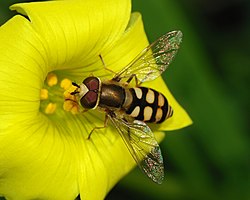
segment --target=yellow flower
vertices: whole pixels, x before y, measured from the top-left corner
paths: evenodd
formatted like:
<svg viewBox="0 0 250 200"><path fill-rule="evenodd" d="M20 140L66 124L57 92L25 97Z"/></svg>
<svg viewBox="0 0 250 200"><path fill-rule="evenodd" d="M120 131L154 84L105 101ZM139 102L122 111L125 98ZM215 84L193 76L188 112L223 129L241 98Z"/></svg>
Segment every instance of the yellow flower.
<svg viewBox="0 0 250 200"><path fill-rule="evenodd" d="M80 193L81 199L103 199L107 193L135 164L125 145L113 127L109 126L104 130L99 130L92 134L91 139L87 140L88 135L94 126L103 126L104 114L95 110L76 115L66 112L63 108L64 99L63 94L68 79L80 82L86 77L92 74L101 78L111 79L112 75L105 70L98 55L101 54L107 66L114 71L119 71L125 66L144 48L148 45L141 18L139 13L130 13L131 5L129 0L88 0L82 1L73 0L69 1L55 1L35 3L16 4L10 8L23 15L16 15L0 28L0 150L0 194L8 199L20 200L33 199L46 199L65 200L74 199ZM168 99L174 110L174 116L158 127L160 131L177 129L189 125L191 121L187 114L174 99L161 78L149 83L150 87L161 91ZM163 133L157 131L156 138L163 139Z"/></svg>

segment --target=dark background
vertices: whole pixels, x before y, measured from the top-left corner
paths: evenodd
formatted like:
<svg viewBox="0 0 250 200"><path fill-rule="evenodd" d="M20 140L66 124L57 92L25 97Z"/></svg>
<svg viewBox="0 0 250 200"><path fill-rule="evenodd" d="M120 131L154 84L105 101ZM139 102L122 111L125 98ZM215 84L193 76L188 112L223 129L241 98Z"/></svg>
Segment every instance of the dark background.
<svg viewBox="0 0 250 200"><path fill-rule="evenodd" d="M174 62L163 76L175 97L187 110L194 122L193 126L177 131L167 132L165 140L161 144L162 152L164 156L166 172L166 177L163 185L157 185L150 181L137 169L133 171L121 181L117 185L105 199L110 200L136 199L173 200L219 200L223 199L231 200L238 199L245 200L250 199L250 142L249 132L250 128L249 121L250 106L249 100L250 50L250 0L244 0L161 0L147 1L133 0L133 10L142 13L146 31L151 42L170 30L181 30L184 35L182 46ZM8 10L8 6L15 2L23 1L0 1L0 24L4 23L14 13Z"/></svg>

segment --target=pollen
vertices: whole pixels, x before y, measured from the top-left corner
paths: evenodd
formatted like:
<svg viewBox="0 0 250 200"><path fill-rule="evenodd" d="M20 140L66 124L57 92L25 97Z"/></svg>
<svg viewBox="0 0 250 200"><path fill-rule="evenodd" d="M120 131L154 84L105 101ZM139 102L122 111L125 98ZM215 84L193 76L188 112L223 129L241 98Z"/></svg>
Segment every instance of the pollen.
<svg viewBox="0 0 250 200"><path fill-rule="evenodd" d="M70 101L72 100L65 100L64 104L63 105L63 109L66 111L70 111L73 107L74 106L72 102Z"/></svg>
<svg viewBox="0 0 250 200"><path fill-rule="evenodd" d="M71 89L70 88L72 85L72 81L66 78L62 80L60 84L60 87L64 89L65 90Z"/></svg>
<svg viewBox="0 0 250 200"><path fill-rule="evenodd" d="M71 112L73 114L75 114L79 113L79 107L77 103L77 102L74 101L70 99L66 99L63 105L63 109L66 111Z"/></svg>
<svg viewBox="0 0 250 200"><path fill-rule="evenodd" d="M71 109L71 113L74 114L78 114L79 112L79 106L77 105L75 106Z"/></svg>
<svg viewBox="0 0 250 200"><path fill-rule="evenodd" d="M65 99L77 100L75 99L77 98L73 95L71 95L71 91L72 92L75 90L72 88L68 89L70 90L66 90L63 94Z"/></svg>
<svg viewBox="0 0 250 200"><path fill-rule="evenodd" d="M41 88L40 95L40 99L42 100L44 100L48 99L48 90L43 88L42 90Z"/></svg>
<svg viewBox="0 0 250 200"><path fill-rule="evenodd" d="M72 86L72 81L66 77L62 77L58 76L55 72L50 72L45 79L43 87L40 90L40 111L47 115L50 119L50 115L54 120L54 116L64 113L60 111L67 111L73 113L71 114L75 114L79 113L80 107L78 102L78 98L76 95L72 95L72 92L74 92L79 88L73 85Z"/></svg>
<svg viewBox="0 0 250 200"><path fill-rule="evenodd" d="M63 105L63 109L66 111L73 113L71 114L75 114L79 113L79 107L78 102L76 96L72 95L71 96L71 92L75 91L76 87L71 85L68 89L68 90L65 91L63 95L65 100Z"/></svg>
<svg viewBox="0 0 250 200"><path fill-rule="evenodd" d="M57 105L54 103L49 103L45 109L45 113L48 114L53 114L56 110Z"/></svg>
<svg viewBox="0 0 250 200"><path fill-rule="evenodd" d="M47 82L48 86L52 87L53 86L57 84L58 83L58 79L56 74L52 73L49 73L47 76Z"/></svg>

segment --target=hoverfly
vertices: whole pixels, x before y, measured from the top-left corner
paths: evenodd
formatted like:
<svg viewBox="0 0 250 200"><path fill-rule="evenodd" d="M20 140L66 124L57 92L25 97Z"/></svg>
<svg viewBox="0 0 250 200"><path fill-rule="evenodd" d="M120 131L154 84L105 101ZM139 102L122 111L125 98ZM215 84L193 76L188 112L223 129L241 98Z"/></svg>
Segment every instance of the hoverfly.
<svg viewBox="0 0 250 200"><path fill-rule="evenodd" d="M139 86L144 82L154 80L164 72L175 56L182 40L182 35L181 31L172 31L162 36L146 48L128 65L110 80L106 81L101 81L98 77L92 76L88 77L80 84L72 83L77 89L70 94L76 96L84 110L95 109L97 108L106 113L104 125L105 128L109 119L119 133L137 164L146 175L156 183L162 183L164 175L164 169L163 160L160 148L151 130L145 122L160 123L169 118L173 115L173 111L166 98L163 94L152 89ZM135 79L136 85L131 87L130 84L132 79ZM95 128L102 128L96 127L90 132L89 138Z"/></svg>

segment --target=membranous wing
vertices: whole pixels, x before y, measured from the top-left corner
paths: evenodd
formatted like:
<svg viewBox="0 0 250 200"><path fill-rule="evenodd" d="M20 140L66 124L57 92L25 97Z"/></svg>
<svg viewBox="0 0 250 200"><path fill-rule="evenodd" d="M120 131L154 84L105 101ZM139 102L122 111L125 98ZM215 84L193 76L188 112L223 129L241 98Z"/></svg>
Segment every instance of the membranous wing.
<svg viewBox="0 0 250 200"><path fill-rule="evenodd" d="M144 122L136 120L132 122L128 122L124 119L119 117L113 113L108 115L110 120L118 131L137 164L146 175L155 182L159 184L162 183L164 176L164 171L163 160L160 148L152 132L148 126Z"/></svg>
<svg viewBox="0 0 250 200"><path fill-rule="evenodd" d="M119 81L123 78L128 78L134 74L140 82L144 82L153 80L162 74L166 69L172 61L176 54L179 48L180 44L182 40L182 31L173 31L168 33L167 33L159 38L154 42L142 51L132 62L115 76L113 80Z"/></svg>

